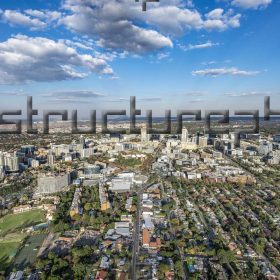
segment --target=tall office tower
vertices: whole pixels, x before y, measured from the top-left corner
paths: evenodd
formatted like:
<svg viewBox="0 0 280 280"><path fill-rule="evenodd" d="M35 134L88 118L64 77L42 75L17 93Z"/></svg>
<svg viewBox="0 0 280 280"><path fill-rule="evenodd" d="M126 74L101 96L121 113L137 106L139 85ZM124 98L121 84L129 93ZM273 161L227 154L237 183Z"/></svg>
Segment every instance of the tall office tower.
<svg viewBox="0 0 280 280"><path fill-rule="evenodd" d="M3 179L5 177L5 173L4 166L0 166L0 179Z"/></svg>
<svg viewBox="0 0 280 280"><path fill-rule="evenodd" d="M142 128L141 129L141 141L144 142L148 142L150 140L150 136L151 135L147 134L146 127Z"/></svg>
<svg viewBox="0 0 280 280"><path fill-rule="evenodd" d="M237 136L234 132L230 132L229 135L229 137L231 141L233 144L233 149L235 146L235 140Z"/></svg>
<svg viewBox="0 0 280 280"><path fill-rule="evenodd" d="M4 168L5 162L4 157L4 153L2 152L0 152L0 166L3 166Z"/></svg>
<svg viewBox="0 0 280 280"><path fill-rule="evenodd" d="M82 146L82 148L85 148L85 139L81 134L79 141Z"/></svg>
<svg viewBox="0 0 280 280"><path fill-rule="evenodd" d="M13 155L8 154L4 156L5 165L4 163L5 169L6 171L15 172L19 170L19 161L18 157Z"/></svg>
<svg viewBox="0 0 280 280"><path fill-rule="evenodd" d="M23 145L25 146L21 146L20 152L25 154L25 155L29 154L33 154L35 150L35 146L33 145Z"/></svg>
<svg viewBox="0 0 280 280"><path fill-rule="evenodd" d="M70 145L66 144L61 144L57 145L51 144L51 150L55 155L56 156L61 156L62 154L66 154L70 152Z"/></svg>
<svg viewBox="0 0 280 280"><path fill-rule="evenodd" d="M50 166L54 165L54 163L55 159L53 154L48 154L47 157L47 164Z"/></svg>
<svg viewBox="0 0 280 280"><path fill-rule="evenodd" d="M187 129L185 128L182 129L181 142L185 142L184 143L188 142L188 138L189 134Z"/></svg>
<svg viewBox="0 0 280 280"><path fill-rule="evenodd" d="M1 166L0 164L0 179L3 179L5 175L4 166Z"/></svg>
<svg viewBox="0 0 280 280"><path fill-rule="evenodd" d="M260 155L266 155L270 153L271 151L272 153L273 147L273 146L271 142L264 141L260 143L259 147L259 151L258 151Z"/></svg>
<svg viewBox="0 0 280 280"><path fill-rule="evenodd" d="M87 158L91 156L95 153L95 149L93 148L84 148L86 149L82 149L80 152L80 157L83 158Z"/></svg>

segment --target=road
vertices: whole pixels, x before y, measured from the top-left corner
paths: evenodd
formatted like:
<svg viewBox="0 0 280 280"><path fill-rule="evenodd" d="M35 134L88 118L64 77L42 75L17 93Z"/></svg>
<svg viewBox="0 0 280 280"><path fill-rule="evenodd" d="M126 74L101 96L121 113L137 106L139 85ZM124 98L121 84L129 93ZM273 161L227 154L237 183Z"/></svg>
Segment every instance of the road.
<svg viewBox="0 0 280 280"><path fill-rule="evenodd" d="M154 182L152 183L146 184L140 188L139 189L137 192L137 204L136 217L134 225L133 237L132 237L134 241L133 244L132 254L131 273L131 278L132 280L136 280L136 268L139 250L139 242L141 223L141 208L142 196L145 190L154 184Z"/></svg>
<svg viewBox="0 0 280 280"><path fill-rule="evenodd" d="M155 182L151 182L153 183L145 184L137 190L137 205L136 216L134 225L133 236L132 235L133 241L132 258L130 271L130 275L131 275L130 279L134 280L138 279L136 277L137 259L138 261L139 245L140 230L141 224L141 203L142 197L144 190L153 185L154 183ZM165 140L163 140L159 145L155 151L153 157L153 161L152 159L151 164L156 160L163 147L163 144ZM145 169L150 171L150 170L147 165Z"/></svg>
<svg viewBox="0 0 280 280"><path fill-rule="evenodd" d="M140 227L140 221L141 205L141 201L143 192L142 188L137 194L137 204L136 217L134 226L133 239L134 243L133 244L132 256L131 271L131 279L136 280L136 265L139 249L139 245Z"/></svg>

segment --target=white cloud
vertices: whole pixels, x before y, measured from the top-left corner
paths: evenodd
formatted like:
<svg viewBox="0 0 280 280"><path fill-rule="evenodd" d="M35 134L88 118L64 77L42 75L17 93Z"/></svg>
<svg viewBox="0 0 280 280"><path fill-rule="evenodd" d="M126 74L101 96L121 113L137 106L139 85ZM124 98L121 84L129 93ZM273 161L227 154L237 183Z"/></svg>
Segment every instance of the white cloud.
<svg viewBox="0 0 280 280"><path fill-rule="evenodd" d="M85 102L87 98L88 99L104 97L105 95L99 93L92 90L66 90L62 91L55 91L40 95L43 97L51 98L55 98L56 101L64 101L68 102L69 101L71 102L75 100L77 101L81 101L82 98Z"/></svg>
<svg viewBox="0 0 280 280"><path fill-rule="evenodd" d="M217 63L217 61L212 60L210 61L205 61L200 64L207 66L205 65L212 65Z"/></svg>
<svg viewBox="0 0 280 280"><path fill-rule="evenodd" d="M61 13L56 11L42 10L36 10L28 9L24 11L25 13L26 14L32 16L36 18L45 19L50 22L52 21L56 21L57 20L61 17Z"/></svg>
<svg viewBox="0 0 280 280"><path fill-rule="evenodd" d="M198 91L194 91L192 92L188 92L183 95L190 96L196 96L194 97L205 96L206 94L206 92Z"/></svg>
<svg viewBox="0 0 280 280"><path fill-rule="evenodd" d="M208 19L221 19L223 16L224 10L220 8L216 8L218 9L215 9L211 11L207 14L206 15Z"/></svg>
<svg viewBox="0 0 280 280"><path fill-rule="evenodd" d="M158 60L162 60L168 58L169 58L170 54L171 53L166 52L162 52L157 54L157 58Z"/></svg>
<svg viewBox="0 0 280 280"><path fill-rule="evenodd" d="M240 22L241 14L234 14L234 11L231 9L226 12L222 9L215 9L211 11L204 16L196 10L183 7L171 6L163 6L155 7L148 10L142 17L145 22L149 24L153 25L160 30L165 34L171 34L172 36L181 35L190 30L201 30L201 29L222 31L231 28L235 28L240 26Z"/></svg>
<svg viewBox="0 0 280 280"><path fill-rule="evenodd" d="M234 11L231 9L226 12L224 12L224 10L220 8L213 10L206 14L206 19L204 22L204 28L208 30L216 30L223 31L229 28L236 28L240 26L240 22L241 14L238 14L234 15Z"/></svg>
<svg viewBox="0 0 280 280"><path fill-rule="evenodd" d="M87 76L91 71L100 74L113 74L112 70L108 65L105 60L86 54L79 54L77 50L64 44L62 41L54 41L46 38L38 37L30 37L22 35L17 35L0 44L0 83L24 83L32 81L42 82L49 81L56 81L72 79L78 79Z"/></svg>
<svg viewBox="0 0 280 280"><path fill-rule="evenodd" d="M181 36L192 30L216 30L223 31L229 28L235 28L240 26L240 14L234 14L232 9L226 12L221 9L214 10L204 16L201 14L188 3L179 0L167 1L161 1L161 3L149 3L149 9L144 13L138 3L132 2L129 0L87 0L82 2L78 0L65 0L63 7L69 13L60 19L59 23L64 25L72 31L81 34L85 34L91 38L98 40L99 46L104 48L115 49L139 54L163 48L171 48L173 44L172 40L176 37Z"/></svg>
<svg viewBox="0 0 280 280"><path fill-rule="evenodd" d="M29 27L33 30L42 29L46 27L47 25L46 23L37 18L31 18L30 16L23 14L20 12L13 10L6 10L4 11L3 11L1 16L2 20L12 25L18 25L22 26Z"/></svg>
<svg viewBox="0 0 280 280"><path fill-rule="evenodd" d="M271 95L271 92L263 92L251 91L253 92L249 92L235 93L226 93L223 95L230 97L245 97L260 96Z"/></svg>
<svg viewBox="0 0 280 280"><path fill-rule="evenodd" d="M75 48L77 48L85 50L92 50L90 51L94 50L93 47L82 43L82 42L70 40L68 39L64 40L60 40L60 42L62 42L68 46Z"/></svg>
<svg viewBox="0 0 280 280"><path fill-rule="evenodd" d="M193 0L187 0L186 3L187 1L186 6L190 8L194 8L194 5Z"/></svg>
<svg viewBox="0 0 280 280"><path fill-rule="evenodd" d="M200 103L206 101L204 99L198 98L199 99L194 99L187 102L194 103Z"/></svg>
<svg viewBox="0 0 280 280"><path fill-rule="evenodd" d="M22 90L14 90L12 91L1 91L0 94L1 95L18 96L25 96L29 95Z"/></svg>
<svg viewBox="0 0 280 280"><path fill-rule="evenodd" d="M131 54L140 54L165 48L172 48L173 44L172 40L179 36L185 35L189 30L214 30L223 31L229 28L235 28L240 26L240 14L234 14L232 9L226 12L222 9L216 9L204 15L195 9L192 1L174 0L163 0L159 3L149 3L149 9L145 12L143 12L140 4L130 0L63 0L61 9L63 12L44 10L37 10L27 9L23 11L11 10L6 10L2 12L1 18L11 25L16 25L28 27L33 30L40 30L52 25L60 24L74 32L81 35L87 35L89 39L94 40L99 47L115 50L119 52L125 51ZM82 46L75 43L76 47L83 48Z"/></svg>
<svg viewBox="0 0 280 280"><path fill-rule="evenodd" d="M191 50L199 49L212 48L210 47L221 45L218 43L214 43L210 41L205 42L207 43L193 45L191 44L187 45L189 46L182 46L181 44L180 48L186 51Z"/></svg>
<svg viewBox="0 0 280 280"><path fill-rule="evenodd" d="M265 8L273 1L271 0L233 0L232 3L232 5L246 9L252 9Z"/></svg>
<svg viewBox="0 0 280 280"><path fill-rule="evenodd" d="M132 53L143 53L166 47L172 48L173 44L169 37L163 35L156 31L149 28L144 28L133 22L137 13L136 6L143 15L143 13L135 3L128 2L127 0L117 1L111 1L107 0L103 1L99 0L89 0L82 3L76 0L67 0L65 3L64 8L69 10L71 13L60 20L60 24L63 24L71 30L81 34L85 34L98 41L99 46L104 48L115 49L125 51Z"/></svg>
<svg viewBox="0 0 280 280"><path fill-rule="evenodd" d="M166 47L173 47L173 43L169 38L162 35L156 31L148 29L148 30L131 24L129 21L124 20L117 23L112 26L107 26L109 33L101 37L99 41L99 46L106 48L123 50L134 53L143 53Z"/></svg>
<svg viewBox="0 0 280 280"><path fill-rule="evenodd" d="M28 27L32 30L41 30L45 28L51 24L52 22L56 21L61 17L61 13L56 11L42 10L43 11L37 10L28 9L23 12L15 10L8 10L0 11L1 19L11 25L15 25L19 26Z"/></svg>
<svg viewBox="0 0 280 280"><path fill-rule="evenodd" d="M237 68L233 67L229 68L214 68L210 69L198 70L192 72L192 75L197 76L210 76L214 77L221 76L229 75L234 76L253 76L258 74L260 72L258 71L249 71L241 70Z"/></svg>
<svg viewBox="0 0 280 280"><path fill-rule="evenodd" d="M142 98L139 98L138 97L137 102L158 102L162 101L162 98L160 97L146 97ZM106 100L106 102L130 102L130 99L129 98L125 98L119 97L121 98L113 99Z"/></svg>
<svg viewBox="0 0 280 280"><path fill-rule="evenodd" d="M186 31L194 29L201 29L203 26L203 20L199 12L195 10L191 10L187 8L185 9L174 6L162 6L150 9L144 14L141 14L142 20L160 29L164 33L174 35L180 35L185 33Z"/></svg>

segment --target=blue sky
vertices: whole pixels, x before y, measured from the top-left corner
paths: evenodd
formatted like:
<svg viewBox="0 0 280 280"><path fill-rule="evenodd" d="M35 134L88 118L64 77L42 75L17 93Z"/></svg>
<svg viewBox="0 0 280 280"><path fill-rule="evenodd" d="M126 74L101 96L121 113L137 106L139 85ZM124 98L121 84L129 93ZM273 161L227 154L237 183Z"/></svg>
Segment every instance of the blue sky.
<svg viewBox="0 0 280 280"><path fill-rule="evenodd" d="M138 105L144 114L146 109L153 109L155 115L162 115L165 109L171 109L174 116L178 109L262 109L264 96L271 95L271 104L276 107L280 105L279 77L280 27L280 0L227 0L205 1L207 6L199 1L163 0L159 3L148 3L147 11L143 12L140 4L130 0L79 0L43 1L11 0L0 3L0 84L1 108L21 109L25 107L26 95L32 95L34 104L39 109L78 109L81 117L87 117L89 109L118 109L127 108L129 96L136 95Z"/></svg>

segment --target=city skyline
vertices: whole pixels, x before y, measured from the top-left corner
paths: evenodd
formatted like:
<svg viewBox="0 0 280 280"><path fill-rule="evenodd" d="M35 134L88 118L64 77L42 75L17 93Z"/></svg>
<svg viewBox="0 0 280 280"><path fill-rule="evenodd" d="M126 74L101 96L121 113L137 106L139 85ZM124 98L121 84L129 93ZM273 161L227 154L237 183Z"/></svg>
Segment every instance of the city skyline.
<svg viewBox="0 0 280 280"><path fill-rule="evenodd" d="M165 109L177 110L184 109L258 109L262 112L264 96L271 96L273 106L280 105L277 78L279 74L278 63L278 50L280 40L277 30L280 20L278 16L279 1L262 0L256 1L245 0L223 1L213 1L206 6L196 1L160 1L160 3L148 3L146 12L142 11L141 3L132 1L85 1L82 5L78 0L52 1L45 2L37 0L32 2L28 1L2 3L0 7L1 30L0 41L0 58L1 66L0 95L3 99L2 106L8 108L17 106L24 110L25 96L30 95L34 97L34 106L41 110L51 108L60 109L62 104L70 110L77 107L81 118L87 118L90 109L122 109L129 106L129 97L135 95L145 117L145 109L155 109L155 115L163 115Z"/></svg>

